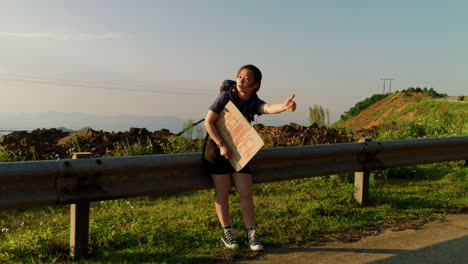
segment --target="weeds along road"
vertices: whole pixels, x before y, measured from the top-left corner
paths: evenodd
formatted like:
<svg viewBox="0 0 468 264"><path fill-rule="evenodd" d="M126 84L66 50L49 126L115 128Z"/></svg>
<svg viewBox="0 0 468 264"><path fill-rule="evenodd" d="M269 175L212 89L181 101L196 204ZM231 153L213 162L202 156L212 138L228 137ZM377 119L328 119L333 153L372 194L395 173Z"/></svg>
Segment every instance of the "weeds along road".
<svg viewBox="0 0 468 264"><path fill-rule="evenodd" d="M335 264L339 263L354 264L368 263L377 264L403 263L420 264L436 263L451 264L468 264L468 214L446 216L444 219L427 224L418 230L392 231L387 231L379 235L365 238L357 242L351 243L329 243L322 246L306 248L271 249L267 248L263 254L255 259L232 262L239 264L273 264L286 263L303 264L307 263L324 264Z"/></svg>

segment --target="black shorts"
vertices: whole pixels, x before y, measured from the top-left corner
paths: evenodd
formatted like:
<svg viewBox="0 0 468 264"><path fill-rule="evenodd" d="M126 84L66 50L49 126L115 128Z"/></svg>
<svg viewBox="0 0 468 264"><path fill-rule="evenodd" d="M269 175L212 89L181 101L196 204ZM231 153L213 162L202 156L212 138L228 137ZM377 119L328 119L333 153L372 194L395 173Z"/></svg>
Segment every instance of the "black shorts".
<svg viewBox="0 0 468 264"><path fill-rule="evenodd" d="M221 156L220 157L219 159L217 158L214 163L212 163L206 160L204 160L204 166L207 171L211 174L222 174L241 173L247 173L251 174L252 172L251 173L250 163L246 164L239 172L236 172L234 168L232 166L229 160Z"/></svg>
<svg viewBox="0 0 468 264"><path fill-rule="evenodd" d="M228 159L227 159L220 155L220 149L216 145L212 139L207 136L205 140L204 146L204 150L202 156L203 164L208 173L213 174L227 174L236 173L235 169L233 168ZM241 169L238 173L251 173L250 162L245 167Z"/></svg>

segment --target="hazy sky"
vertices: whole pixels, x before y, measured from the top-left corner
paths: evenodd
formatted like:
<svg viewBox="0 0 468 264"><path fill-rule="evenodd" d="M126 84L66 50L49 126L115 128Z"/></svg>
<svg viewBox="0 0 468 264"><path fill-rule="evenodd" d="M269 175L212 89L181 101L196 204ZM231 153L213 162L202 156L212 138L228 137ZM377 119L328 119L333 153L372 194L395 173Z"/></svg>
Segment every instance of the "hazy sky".
<svg viewBox="0 0 468 264"><path fill-rule="evenodd" d="M38 1L0 0L0 112L78 112L107 115L173 115L197 120L204 117L223 79L234 79L238 68L245 64L254 64L262 70L264 77L259 96L269 103L281 102L292 94L296 94L298 109L295 113L282 114L274 118L307 121L308 107L317 104L330 109L332 122L357 102L375 93L381 93L383 88L382 78L393 78L392 91L401 90L412 86L429 87L453 95L468 94L468 1L354 0L305 1L265 0L212 0L122 1L44 0Z"/></svg>

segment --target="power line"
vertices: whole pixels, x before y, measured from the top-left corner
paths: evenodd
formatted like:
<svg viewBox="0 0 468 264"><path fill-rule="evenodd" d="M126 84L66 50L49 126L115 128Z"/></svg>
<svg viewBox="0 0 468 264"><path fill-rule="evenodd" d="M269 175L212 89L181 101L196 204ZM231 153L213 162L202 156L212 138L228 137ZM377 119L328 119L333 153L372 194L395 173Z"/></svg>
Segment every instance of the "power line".
<svg viewBox="0 0 468 264"><path fill-rule="evenodd" d="M216 96L216 93L203 93L197 91L211 91L213 90L199 90L183 88L181 89L185 90L191 90L188 92L182 91L176 91L160 90L148 89L144 86L138 85L134 85L132 86L142 87L145 89L136 89L126 88L121 85L117 83L102 83L82 80L78 80L55 78L50 78L34 76L30 76L9 74L0 73L0 80L17 82L30 83L36 84L57 86L74 87L78 87L94 89L101 89L123 91L138 92L161 93L170 94L189 95L193 95ZM287 98L291 95L263 95L262 98ZM301 96L295 100L299 99L316 98L311 96ZM191 91L196 91L198 92L190 92Z"/></svg>
<svg viewBox="0 0 468 264"><path fill-rule="evenodd" d="M120 83L106 82L108 83L90 81L84 80L69 79L57 78L43 77L37 76L10 74L0 73L0 76L16 79L24 79L28 80L30 79L35 80L33 79L44 80L50 82L50 81L64 83L69 83L74 84L79 83L95 84L99 86L116 86L118 87L127 86ZM148 86L149 85L133 84L131 85L134 87L140 87L147 88ZM182 88L182 90L202 91L201 90L197 89ZM205 91L211 91L209 90L202 90ZM154 86L153 84L149 86ZM156 87L161 87L159 86L155 86Z"/></svg>
<svg viewBox="0 0 468 264"><path fill-rule="evenodd" d="M169 91L161 90L136 89L124 88L105 86L90 85L71 83L50 82L48 81L39 81L23 79L11 78L0 78L0 80L12 81L16 82L33 83L38 84L58 86L73 87L78 87L98 89L113 90L125 91L140 92L163 93L169 94L192 95L213 95L206 93L184 92Z"/></svg>

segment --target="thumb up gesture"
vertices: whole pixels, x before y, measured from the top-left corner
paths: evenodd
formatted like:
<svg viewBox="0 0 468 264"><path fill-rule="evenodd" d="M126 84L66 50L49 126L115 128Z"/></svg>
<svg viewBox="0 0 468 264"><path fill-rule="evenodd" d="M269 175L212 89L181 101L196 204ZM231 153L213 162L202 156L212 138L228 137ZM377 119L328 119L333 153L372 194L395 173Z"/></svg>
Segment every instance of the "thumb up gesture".
<svg viewBox="0 0 468 264"><path fill-rule="evenodd" d="M293 95L289 97L289 98L284 101L283 106L284 110L291 111L289 112L294 112L296 109L296 104L293 100L295 96L294 93Z"/></svg>

